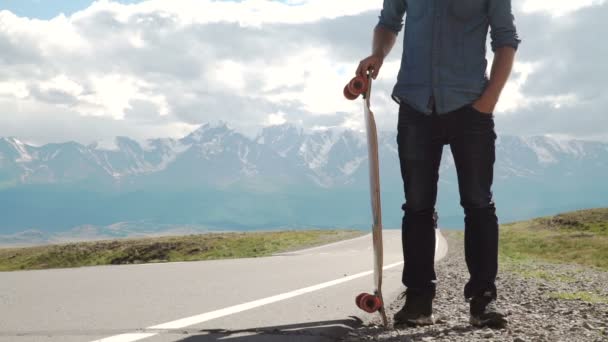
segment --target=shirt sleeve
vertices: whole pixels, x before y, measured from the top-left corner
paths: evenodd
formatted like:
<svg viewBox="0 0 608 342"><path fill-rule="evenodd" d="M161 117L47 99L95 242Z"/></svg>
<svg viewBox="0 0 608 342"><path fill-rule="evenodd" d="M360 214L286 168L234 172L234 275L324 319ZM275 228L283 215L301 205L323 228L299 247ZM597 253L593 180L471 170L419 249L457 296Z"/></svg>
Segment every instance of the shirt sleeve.
<svg viewBox="0 0 608 342"><path fill-rule="evenodd" d="M517 49L521 41L518 36L514 22L514 18L512 11L511 0L489 0L488 14L491 31L491 42L492 50L496 51L499 47L510 46Z"/></svg>
<svg viewBox="0 0 608 342"><path fill-rule="evenodd" d="M406 7L405 0L384 0L383 4L383 8L379 17L379 21L377 26L381 26L386 28L398 34L403 27L403 18L405 13Z"/></svg>

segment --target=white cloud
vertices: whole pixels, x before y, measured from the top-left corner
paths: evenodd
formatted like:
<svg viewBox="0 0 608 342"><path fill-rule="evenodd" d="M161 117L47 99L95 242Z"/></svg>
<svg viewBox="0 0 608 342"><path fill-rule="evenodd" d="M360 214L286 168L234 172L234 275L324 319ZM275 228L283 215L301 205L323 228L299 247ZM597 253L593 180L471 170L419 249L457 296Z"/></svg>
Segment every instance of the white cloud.
<svg viewBox="0 0 608 342"><path fill-rule="evenodd" d="M585 7L603 5L607 0L579 0L575 1L569 0L553 0L549 1L545 0L524 0L519 4L524 13L534 13L539 12L544 13L548 13L554 16L562 16Z"/></svg>
<svg viewBox="0 0 608 342"><path fill-rule="evenodd" d="M522 107L526 107L530 105L531 99L524 94L522 90L523 86L534 69L538 67L535 63L527 62L515 62L510 80L501 94L500 100L497 106L496 111L499 115L503 113L511 113Z"/></svg>
<svg viewBox="0 0 608 342"><path fill-rule="evenodd" d="M266 77L264 90L298 86L302 87L291 91L283 91L275 95L258 94L276 103L283 101L298 101L303 103L303 109L312 113L321 114L332 114L336 112L352 109L352 104L343 98L342 89L348 78L340 73L341 68L356 69L354 64L346 65L333 61L331 52L323 49L306 49L286 58L281 64L269 66L265 68L261 66L255 67L260 73Z"/></svg>
<svg viewBox="0 0 608 342"><path fill-rule="evenodd" d="M7 11L0 11L0 115L21 125L0 125L0 136L24 136L40 142L72 139L87 143L93 140L106 140L113 135L128 135L136 139L158 136L176 136L201 123L220 120L228 121L233 127L251 135L264 125L287 122L303 123L306 128L338 126L363 129L362 102L345 100L342 95L343 86L353 75L357 64L369 51L373 26L376 22L382 2L377 0L241 1L181 0L151 0L129 5L103 0L68 17L62 15L50 20L37 20L18 17ZM544 76L538 74L547 60L560 54L543 44L542 51L533 56L529 52L540 50L530 41L541 34L524 27L520 34L523 40L514 73L502 96L497 111L497 116L514 117L521 111L539 107L565 109L588 101L564 87L531 94L527 88L531 81ZM390 96L400 64L400 42L385 63L374 88L372 104L379 127L388 130L395 130L397 107ZM515 0L515 7L526 13L561 15L590 6L599 6L603 0L564 1ZM48 124L49 120L78 123L80 128L70 124L68 129ZM561 27L561 20L549 21L550 27ZM516 23L525 15L518 11Z"/></svg>
<svg viewBox="0 0 608 342"><path fill-rule="evenodd" d="M28 75L16 69L25 60L18 58L9 66L17 75L21 86L7 85L0 88L5 96L30 96L29 106L39 106L41 112L49 102L57 108L76 112L83 116L103 117L113 120L124 120L127 113L137 112L140 119L148 121L171 114L174 120L185 119L189 125L212 121L227 115L239 123L234 126L252 132L262 125L268 112L290 112L290 121L305 121L297 115L331 116L338 112L358 112L359 107L343 98L341 89L348 78L344 70L354 70L356 62L345 63L335 59L329 46L321 45L318 37L327 38L317 31L317 39L298 29L296 23L312 23L323 19L357 14L380 6L377 1L350 1L290 3L250 0L240 2L151 0L134 5L124 5L110 1L97 1L88 8L67 18L62 15L48 21L20 18L7 11L0 12L0 34L13 39L8 48L18 51L30 46L31 62L27 69L37 71ZM281 23L291 31L279 41L266 28ZM133 108L134 102L140 105L140 111ZM302 42L293 39L302 35ZM142 113L144 107L152 112ZM215 32L216 27L226 32Z"/></svg>
<svg viewBox="0 0 608 342"><path fill-rule="evenodd" d="M29 92L27 88L27 84L21 81L9 80L10 81L0 82L0 96L6 96L11 97L15 100L23 99L29 95Z"/></svg>
<svg viewBox="0 0 608 342"><path fill-rule="evenodd" d="M145 42L143 39L141 32L135 32L137 33L133 33L130 37L129 40L133 46L133 47L137 48L141 48L145 47L146 43Z"/></svg>
<svg viewBox="0 0 608 342"><path fill-rule="evenodd" d="M83 87L79 84L65 75L60 75L48 80L40 83L40 89L46 91L57 91L65 93L74 96L79 96L83 91Z"/></svg>
<svg viewBox="0 0 608 342"><path fill-rule="evenodd" d="M285 113L281 112L270 114L269 113L266 123L268 126L279 125L286 123Z"/></svg>
<svg viewBox="0 0 608 342"><path fill-rule="evenodd" d="M135 78L118 74L112 74L108 75L92 75L89 79L92 92L80 97L79 112L84 115L103 116L109 116L116 119L120 119L124 118L125 110L130 108L129 102L139 97L139 90L142 86L141 82Z"/></svg>
<svg viewBox="0 0 608 342"><path fill-rule="evenodd" d="M218 62L212 71L212 75L209 80L211 82L216 82L222 84L227 87L231 91L236 91L234 92L242 91L245 87L246 83L245 66L243 63L236 62L231 60L224 60Z"/></svg>
<svg viewBox="0 0 608 342"><path fill-rule="evenodd" d="M0 30L11 40L15 43L34 42L42 50L41 52L44 56L51 57L59 50L74 52L83 49L91 49L90 42L78 32L71 19L66 17L62 14L50 20L31 19L24 17L19 17L6 10L0 11Z"/></svg>
<svg viewBox="0 0 608 342"><path fill-rule="evenodd" d="M179 18L180 24L185 25L225 22L234 22L244 26L251 26L258 27L263 24L272 23L288 23L293 24L314 22L323 19L331 19L347 15L356 15L367 11L381 8L382 2L373 0L312 0L296 2L292 1L286 2L259 0L227 1L197 0L148 0L137 4L125 5L106 0L96 2L88 8L73 15L76 19L85 18L92 13L103 11L110 11L118 14L117 19L123 22L127 22L129 17L136 14L160 13L164 16L169 17Z"/></svg>

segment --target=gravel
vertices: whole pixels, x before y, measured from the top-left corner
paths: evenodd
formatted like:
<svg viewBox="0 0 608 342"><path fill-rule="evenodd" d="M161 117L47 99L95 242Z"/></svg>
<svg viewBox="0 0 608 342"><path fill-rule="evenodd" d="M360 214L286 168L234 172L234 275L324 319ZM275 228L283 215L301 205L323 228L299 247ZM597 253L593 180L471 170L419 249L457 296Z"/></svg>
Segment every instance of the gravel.
<svg viewBox="0 0 608 342"><path fill-rule="evenodd" d="M378 315L365 316L369 319L363 327L352 331L341 340L346 342L363 341L510 341L517 342L550 341L608 341L608 272L577 265L567 265L533 261L519 262L501 262L497 282L499 307L508 314L509 323L505 329L475 328L468 323L468 304L463 297L463 287L468 278L468 273L464 259L463 241L461 235L448 232L446 236L449 246L448 255L436 265L438 280L437 296L434 302L434 314L437 322L434 326L420 327L408 327L396 329L392 328L392 317L403 305L403 300L394 301L387 307L390 323L389 330L381 327ZM582 296L585 300L564 298Z"/></svg>

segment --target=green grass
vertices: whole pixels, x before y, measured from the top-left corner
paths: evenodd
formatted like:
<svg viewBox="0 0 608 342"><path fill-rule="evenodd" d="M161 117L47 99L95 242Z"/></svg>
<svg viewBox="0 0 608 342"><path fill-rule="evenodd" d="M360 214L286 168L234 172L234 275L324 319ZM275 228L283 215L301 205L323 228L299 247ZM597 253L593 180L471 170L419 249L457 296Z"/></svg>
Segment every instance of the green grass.
<svg viewBox="0 0 608 342"><path fill-rule="evenodd" d="M590 303L604 303L608 304L608 297L602 296L595 293L589 292L554 292L550 294L551 298L566 300L579 300Z"/></svg>
<svg viewBox="0 0 608 342"><path fill-rule="evenodd" d="M522 277L528 279L539 279L547 281L554 282L568 283L575 282L577 279L573 276L566 274L558 274L537 269L530 263L525 261L508 259L501 259L501 268L510 272L517 274Z"/></svg>
<svg viewBox="0 0 608 342"><path fill-rule="evenodd" d="M0 271L28 270L102 265L204 260L269 256L275 253L289 251L328 243L362 235L365 232L350 230L301 230L295 231L233 233L216 233L171 237L113 240L18 248L10 248L0 249Z"/></svg>
<svg viewBox="0 0 608 342"><path fill-rule="evenodd" d="M464 231L449 231L449 234L451 234L456 237L462 239L464 239Z"/></svg>
<svg viewBox="0 0 608 342"><path fill-rule="evenodd" d="M538 218L533 220L501 225L500 248L501 260L523 261L532 259L564 263L573 263L600 268L608 271L608 209L593 209L561 214L555 216Z"/></svg>

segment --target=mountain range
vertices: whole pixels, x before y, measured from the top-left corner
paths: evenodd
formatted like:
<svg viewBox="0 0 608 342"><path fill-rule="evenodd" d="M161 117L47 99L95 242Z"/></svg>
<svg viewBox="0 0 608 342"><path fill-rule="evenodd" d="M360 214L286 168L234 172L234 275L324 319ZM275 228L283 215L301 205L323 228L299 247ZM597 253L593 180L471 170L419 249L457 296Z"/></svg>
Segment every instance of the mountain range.
<svg viewBox="0 0 608 342"><path fill-rule="evenodd" d="M308 130L289 124L265 127L254 137L248 137L221 122L204 125L181 139L163 138L139 142L127 137L116 137L114 149L71 142L33 146L13 137L0 139L0 243L46 242L56 239L111 237L216 230L247 230L320 227L350 227L367 229L371 221L367 163L367 146L364 132L345 129ZM558 138L550 136L519 137L501 135L497 141L494 190L500 221L505 222L574 209L607 205L608 143ZM400 175L395 132L379 132L382 196L385 227L400 228L403 185ZM463 226L454 162L447 146L441 164L438 205L440 223L443 227L456 228Z"/></svg>

